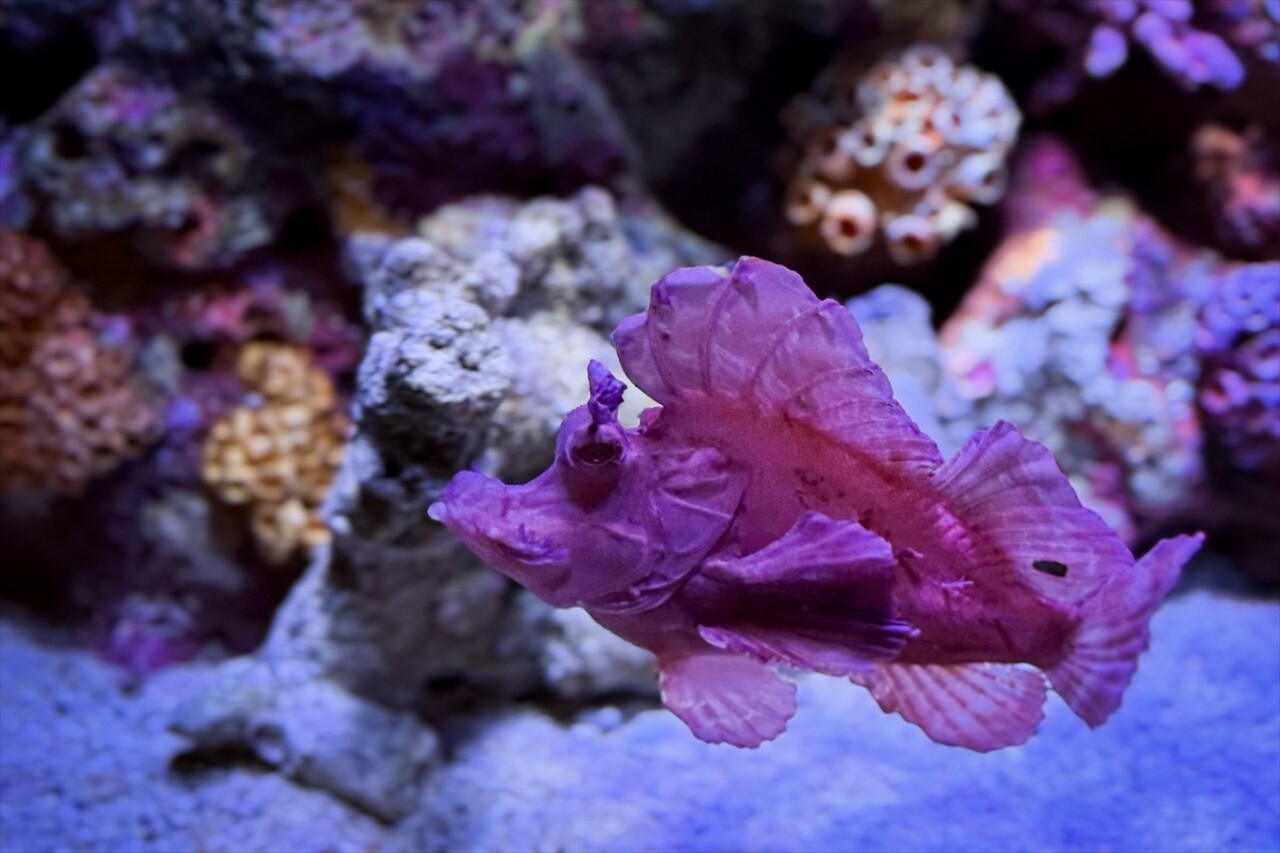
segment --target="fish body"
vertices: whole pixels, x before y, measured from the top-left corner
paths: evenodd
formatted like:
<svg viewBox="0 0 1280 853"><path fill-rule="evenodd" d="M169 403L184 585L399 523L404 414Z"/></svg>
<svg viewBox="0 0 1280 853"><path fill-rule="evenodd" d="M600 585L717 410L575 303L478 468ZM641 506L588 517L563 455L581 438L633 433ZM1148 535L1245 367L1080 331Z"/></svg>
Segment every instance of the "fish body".
<svg viewBox="0 0 1280 853"><path fill-rule="evenodd" d="M818 300L794 272L757 258L741 258L729 272L710 268L679 269L654 285L648 310L621 323L613 336L626 375L662 406L645 411L637 428L625 429L615 416L625 386L596 362L589 367L590 401L565 417L552 467L530 483L511 487L472 472L459 474L429 511L489 563L556 607L582 606L604 627L656 655L663 702L703 740L752 747L781 733L795 710L794 686L775 672L777 663L848 678L937 741L985 751L1026 741L1041 719L1047 681L1087 723L1099 726L1117 706L1147 642L1150 617L1200 543L1198 535L1164 540L1139 562L1097 515L1084 508L1049 452L1004 422L977 433L948 461L897 404L885 375L868 357L855 321L838 303Z"/></svg>

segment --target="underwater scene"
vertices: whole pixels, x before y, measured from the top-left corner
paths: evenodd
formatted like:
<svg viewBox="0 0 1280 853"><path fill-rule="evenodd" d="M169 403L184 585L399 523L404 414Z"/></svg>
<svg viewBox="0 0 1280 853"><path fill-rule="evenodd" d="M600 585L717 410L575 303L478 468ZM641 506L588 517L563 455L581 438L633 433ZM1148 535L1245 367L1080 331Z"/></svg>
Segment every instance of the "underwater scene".
<svg viewBox="0 0 1280 853"><path fill-rule="evenodd" d="M1280 851L1280 0L0 0L0 853L683 851Z"/></svg>

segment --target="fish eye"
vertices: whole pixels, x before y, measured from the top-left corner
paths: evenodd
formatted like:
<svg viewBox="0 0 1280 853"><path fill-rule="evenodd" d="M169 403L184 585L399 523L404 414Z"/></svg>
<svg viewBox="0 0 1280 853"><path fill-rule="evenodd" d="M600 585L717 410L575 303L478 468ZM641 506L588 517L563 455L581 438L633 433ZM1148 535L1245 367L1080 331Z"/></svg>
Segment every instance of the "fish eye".
<svg viewBox="0 0 1280 853"><path fill-rule="evenodd" d="M625 430L615 422L591 423L585 406L567 416L558 436L556 457L565 478L564 482L575 500L589 502L601 499L612 492L622 476L628 457L628 440Z"/></svg>
<svg viewBox="0 0 1280 853"><path fill-rule="evenodd" d="M615 443L599 441L593 441L574 448L572 452L576 462L589 467L599 467L611 464L620 460L622 453L622 447Z"/></svg>

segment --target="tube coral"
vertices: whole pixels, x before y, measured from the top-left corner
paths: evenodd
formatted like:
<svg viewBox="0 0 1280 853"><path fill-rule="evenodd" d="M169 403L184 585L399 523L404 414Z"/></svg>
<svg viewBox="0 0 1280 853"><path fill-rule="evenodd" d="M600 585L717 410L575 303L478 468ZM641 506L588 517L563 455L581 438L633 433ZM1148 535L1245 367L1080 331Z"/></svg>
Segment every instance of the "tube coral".
<svg viewBox="0 0 1280 853"><path fill-rule="evenodd" d="M939 47L919 46L907 50L899 59L878 64L857 84L856 101L861 116L851 123L826 127L811 138L787 193L786 216L793 225L811 229L831 251L848 257L868 250L882 233L892 258L901 265L924 262L976 220L971 204L990 204L1002 196L1005 181L1004 160L1017 135L1021 117L1014 102L997 78L966 65L956 65Z"/></svg>

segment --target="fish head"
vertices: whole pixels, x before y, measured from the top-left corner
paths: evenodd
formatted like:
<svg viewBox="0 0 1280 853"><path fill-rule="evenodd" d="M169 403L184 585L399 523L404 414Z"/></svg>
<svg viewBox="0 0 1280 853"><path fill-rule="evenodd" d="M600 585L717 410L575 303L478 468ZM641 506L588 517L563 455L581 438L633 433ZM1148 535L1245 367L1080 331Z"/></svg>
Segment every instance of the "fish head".
<svg viewBox="0 0 1280 853"><path fill-rule="evenodd" d="M715 449L682 446L620 425L615 417L625 386L597 362L590 363L591 399L567 415L557 435L555 462L547 471L529 483L511 486L477 472L458 473L429 510L430 517L443 523L484 561L556 607L583 606L594 612L623 613L646 609L665 601L722 537L735 518L746 484L746 477Z"/></svg>

